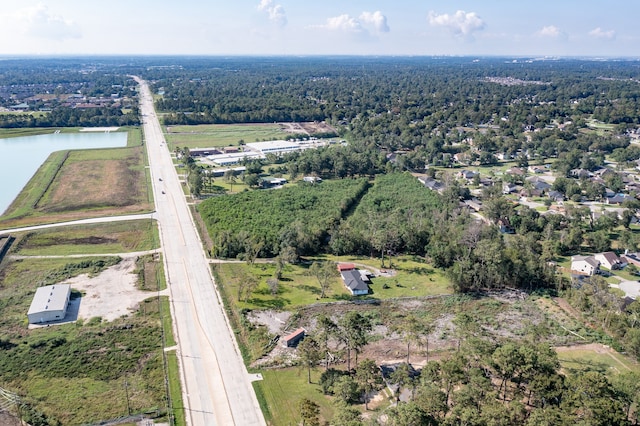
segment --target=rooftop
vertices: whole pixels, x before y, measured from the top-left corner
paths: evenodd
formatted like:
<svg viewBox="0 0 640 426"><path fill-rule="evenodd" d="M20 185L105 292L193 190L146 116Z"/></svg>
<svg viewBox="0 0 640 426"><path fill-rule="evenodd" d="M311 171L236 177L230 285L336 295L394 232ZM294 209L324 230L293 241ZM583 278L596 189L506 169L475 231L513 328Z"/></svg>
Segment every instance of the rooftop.
<svg viewBox="0 0 640 426"><path fill-rule="evenodd" d="M70 291L70 284L54 284L56 285L45 286L37 288L36 292L29 309L28 314L33 314L45 311L56 311L65 309Z"/></svg>

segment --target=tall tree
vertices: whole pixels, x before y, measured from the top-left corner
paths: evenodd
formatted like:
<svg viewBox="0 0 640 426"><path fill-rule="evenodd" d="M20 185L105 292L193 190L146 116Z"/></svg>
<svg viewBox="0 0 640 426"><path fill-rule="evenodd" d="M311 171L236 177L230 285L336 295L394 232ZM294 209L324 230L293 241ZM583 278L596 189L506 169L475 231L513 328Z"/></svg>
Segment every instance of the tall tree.
<svg viewBox="0 0 640 426"><path fill-rule="evenodd" d="M339 320L339 334L340 338L345 345L347 350L347 370L350 371L351 352L354 351L356 355L355 363L357 367L358 360L357 356L360 351L366 344L368 340L368 336L372 329L372 325L370 319L355 311L351 311Z"/></svg>
<svg viewBox="0 0 640 426"><path fill-rule="evenodd" d="M320 415L320 408L318 404L307 398L305 398L300 401L299 405L302 422L302 426L320 426L319 413Z"/></svg>
<svg viewBox="0 0 640 426"><path fill-rule="evenodd" d="M311 370L315 368L317 364L322 358L322 354L320 346L316 340L312 336L307 336L302 342L298 344L297 351L299 355L301 364L302 367L307 369L308 377L308 383L311 383Z"/></svg>
<svg viewBox="0 0 640 426"><path fill-rule="evenodd" d="M319 284L321 292L320 297L321 299L326 297L326 293L330 286L333 278L335 278L338 274L337 268L335 263L326 261L324 262L314 262L309 269L309 274L315 277Z"/></svg>
<svg viewBox="0 0 640 426"><path fill-rule="evenodd" d="M357 368L355 376L356 380L363 392L363 398L365 406L365 410L368 410L368 404L369 394L376 390L379 390L382 386L383 381L380 370L375 361L368 359L364 359Z"/></svg>

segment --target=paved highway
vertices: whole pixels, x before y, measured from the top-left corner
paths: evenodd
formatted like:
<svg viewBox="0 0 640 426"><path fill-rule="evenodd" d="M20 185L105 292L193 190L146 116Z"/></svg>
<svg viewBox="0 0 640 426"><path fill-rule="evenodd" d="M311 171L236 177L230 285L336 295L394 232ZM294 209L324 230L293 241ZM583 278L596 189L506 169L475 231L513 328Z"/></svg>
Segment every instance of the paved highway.
<svg viewBox="0 0 640 426"><path fill-rule="evenodd" d="M179 180L154 110L152 98L147 83L137 78L140 89L140 106L144 122L143 126L154 190L156 209L167 277L179 357L187 422L192 426L237 425L241 426L266 425L231 328L225 315L219 295L215 287L209 264L194 224Z"/></svg>

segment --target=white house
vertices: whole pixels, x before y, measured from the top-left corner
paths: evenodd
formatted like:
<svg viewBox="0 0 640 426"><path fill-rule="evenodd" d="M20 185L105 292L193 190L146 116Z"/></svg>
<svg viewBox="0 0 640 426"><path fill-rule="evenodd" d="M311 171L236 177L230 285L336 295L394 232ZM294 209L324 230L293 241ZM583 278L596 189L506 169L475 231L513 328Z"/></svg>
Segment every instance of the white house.
<svg viewBox="0 0 640 426"><path fill-rule="evenodd" d="M29 322L33 324L38 323L42 323L61 320L65 317L70 296L71 288L69 284L56 284L54 285L40 287L37 289L27 314Z"/></svg>
<svg viewBox="0 0 640 426"><path fill-rule="evenodd" d="M571 261L571 271L591 276L597 273L599 269L600 263L594 256L572 256Z"/></svg>
<svg viewBox="0 0 640 426"><path fill-rule="evenodd" d="M368 284L369 280L368 273L364 272L364 273L355 268L355 265L351 263L338 263L338 269L345 285L352 295L365 295L369 293L369 288Z"/></svg>
<svg viewBox="0 0 640 426"><path fill-rule="evenodd" d="M595 259L600 262L600 265L610 270L620 269L626 265L626 262L625 262L613 252L608 252L598 253L594 255Z"/></svg>

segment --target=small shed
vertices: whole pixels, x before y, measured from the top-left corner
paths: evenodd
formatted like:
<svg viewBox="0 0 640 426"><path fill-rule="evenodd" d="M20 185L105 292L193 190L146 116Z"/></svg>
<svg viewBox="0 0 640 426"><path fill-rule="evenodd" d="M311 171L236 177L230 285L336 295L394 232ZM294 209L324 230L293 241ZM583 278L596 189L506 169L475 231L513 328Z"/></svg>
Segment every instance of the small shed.
<svg viewBox="0 0 640 426"><path fill-rule="evenodd" d="M337 267L340 272L346 271L353 270L356 268L355 264L351 263L338 263Z"/></svg>
<svg viewBox="0 0 640 426"><path fill-rule="evenodd" d="M287 347L295 347L302 340L303 340L306 335L306 330L303 328L299 328L287 335L282 338L281 341L282 346Z"/></svg>
<svg viewBox="0 0 640 426"><path fill-rule="evenodd" d="M70 284L57 284L53 285L40 287L37 289L27 314L29 322L33 324L39 323L43 323L62 320L66 314L68 303L70 298L71 288Z"/></svg>

